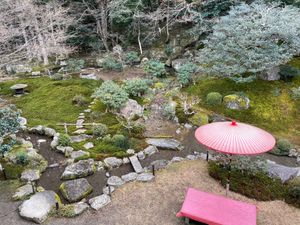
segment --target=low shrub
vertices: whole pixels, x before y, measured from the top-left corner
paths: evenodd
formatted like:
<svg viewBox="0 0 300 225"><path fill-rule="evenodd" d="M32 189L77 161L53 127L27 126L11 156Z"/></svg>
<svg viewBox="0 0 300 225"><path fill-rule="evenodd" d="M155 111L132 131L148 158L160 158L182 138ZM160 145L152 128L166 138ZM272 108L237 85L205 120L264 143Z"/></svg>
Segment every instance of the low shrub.
<svg viewBox="0 0 300 225"><path fill-rule="evenodd" d="M28 160L28 157L26 153L24 152L19 152L16 156L16 160L17 164L23 165L27 164Z"/></svg>
<svg viewBox="0 0 300 225"><path fill-rule="evenodd" d="M175 118L176 114L176 104L173 104L173 102L169 103L167 103L163 106L163 110L162 112L163 116L170 120L173 120Z"/></svg>
<svg viewBox="0 0 300 225"><path fill-rule="evenodd" d="M114 146L115 145L117 147L124 149L128 149L129 147L129 142L127 138L123 135L119 134L114 135L111 139L111 140Z"/></svg>
<svg viewBox="0 0 300 225"><path fill-rule="evenodd" d="M160 62L161 61L153 60L148 60L150 61L146 62L144 69L146 72L155 77L164 77L162 76L166 75L166 73L165 64Z"/></svg>
<svg viewBox="0 0 300 225"><path fill-rule="evenodd" d="M81 69L84 68L85 61L82 59L69 59L67 62L67 66L65 68L66 72L70 73L75 72L80 72Z"/></svg>
<svg viewBox="0 0 300 225"><path fill-rule="evenodd" d="M56 73L52 75L49 77L53 80L63 80L64 79L64 75L59 73Z"/></svg>
<svg viewBox="0 0 300 225"><path fill-rule="evenodd" d="M285 80L283 81L288 81L292 79L294 77L298 75L299 75L300 71L296 68L290 65L283 65L281 66L280 67L280 72L279 70L280 79Z"/></svg>
<svg viewBox="0 0 300 225"><path fill-rule="evenodd" d="M107 57L103 60L102 64L102 67L107 70L109 70L122 71L123 67L122 63L118 62L118 60L113 57L109 56L111 57Z"/></svg>
<svg viewBox="0 0 300 225"><path fill-rule="evenodd" d="M134 65L139 63L140 62L140 58L138 52L134 51L129 51L131 52L126 53L124 59L125 63L130 65Z"/></svg>
<svg viewBox="0 0 300 225"><path fill-rule="evenodd" d="M74 96L72 100L72 103L79 106L83 106L87 104L88 102L88 101L85 96L84 96L80 94L75 96Z"/></svg>
<svg viewBox="0 0 300 225"><path fill-rule="evenodd" d="M300 179L298 178L294 178L288 185L288 189L286 197L286 202L295 206L299 208L300 208Z"/></svg>
<svg viewBox="0 0 300 225"><path fill-rule="evenodd" d="M290 92L291 95L291 98L295 100L299 100L300 98L300 87L296 88L292 88L291 90L291 94Z"/></svg>
<svg viewBox="0 0 300 225"><path fill-rule="evenodd" d="M206 103L210 105L220 105L222 102L222 95L220 93L216 92L211 92L207 95L206 99Z"/></svg>
<svg viewBox="0 0 300 225"><path fill-rule="evenodd" d="M124 90L131 96L140 96L145 93L148 88L148 81L145 79L136 78L134 79L126 80L123 86Z"/></svg>
<svg viewBox="0 0 300 225"><path fill-rule="evenodd" d="M177 78L181 85L185 86L189 84L192 78L192 76L197 70L197 66L195 64L191 63L184 63L179 69L177 74Z"/></svg>
<svg viewBox="0 0 300 225"><path fill-rule="evenodd" d="M140 138L144 138L144 133L146 129L147 128L143 125L138 123L136 125L135 123L131 130L131 134L133 137Z"/></svg>
<svg viewBox="0 0 300 225"><path fill-rule="evenodd" d="M107 134L108 130L107 126L104 124L97 124L99 125L95 125L93 128L93 136L98 138L102 138L103 137Z"/></svg>
<svg viewBox="0 0 300 225"><path fill-rule="evenodd" d="M289 150L293 148L293 146L288 140L284 139L278 139L275 147L270 153L277 155L285 156L289 155Z"/></svg>
<svg viewBox="0 0 300 225"><path fill-rule="evenodd" d="M70 135L64 134L60 134L59 137L59 145L62 146L70 146L71 144L71 140L69 136Z"/></svg>

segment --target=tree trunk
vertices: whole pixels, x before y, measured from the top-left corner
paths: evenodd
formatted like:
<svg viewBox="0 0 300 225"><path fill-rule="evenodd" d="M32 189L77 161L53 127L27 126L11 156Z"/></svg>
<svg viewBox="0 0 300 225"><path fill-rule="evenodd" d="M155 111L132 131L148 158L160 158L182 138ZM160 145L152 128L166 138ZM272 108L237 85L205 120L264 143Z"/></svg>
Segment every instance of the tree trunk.
<svg viewBox="0 0 300 225"><path fill-rule="evenodd" d="M108 6L107 0L97 0L97 5L100 12L100 16L96 15L97 31L98 35L99 34L105 48L107 52L109 52L108 41L108 10L107 6Z"/></svg>

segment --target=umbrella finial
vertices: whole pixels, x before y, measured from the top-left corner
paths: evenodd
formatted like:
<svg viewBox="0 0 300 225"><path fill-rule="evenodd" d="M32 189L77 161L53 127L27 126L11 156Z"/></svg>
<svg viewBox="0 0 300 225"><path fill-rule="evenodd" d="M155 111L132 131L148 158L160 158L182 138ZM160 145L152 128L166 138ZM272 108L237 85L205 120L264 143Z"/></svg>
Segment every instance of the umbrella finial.
<svg viewBox="0 0 300 225"><path fill-rule="evenodd" d="M233 126L237 126L237 125L236 121L232 121L231 125Z"/></svg>

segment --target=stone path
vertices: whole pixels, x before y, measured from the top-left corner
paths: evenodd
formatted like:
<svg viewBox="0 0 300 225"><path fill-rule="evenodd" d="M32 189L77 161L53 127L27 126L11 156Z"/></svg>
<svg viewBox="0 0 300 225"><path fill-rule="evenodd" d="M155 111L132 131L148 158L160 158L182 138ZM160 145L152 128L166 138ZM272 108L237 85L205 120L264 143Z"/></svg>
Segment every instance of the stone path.
<svg viewBox="0 0 300 225"><path fill-rule="evenodd" d="M136 173L142 173L143 171L143 169L141 165L139 160L138 160L137 156L134 155L134 156L129 157L129 159Z"/></svg>

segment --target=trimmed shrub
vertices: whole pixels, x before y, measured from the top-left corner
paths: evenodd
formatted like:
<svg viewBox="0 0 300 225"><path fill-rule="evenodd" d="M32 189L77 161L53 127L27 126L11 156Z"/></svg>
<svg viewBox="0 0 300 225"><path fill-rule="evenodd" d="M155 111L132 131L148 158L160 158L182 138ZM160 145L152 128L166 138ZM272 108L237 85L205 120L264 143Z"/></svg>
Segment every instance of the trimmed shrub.
<svg viewBox="0 0 300 225"><path fill-rule="evenodd" d="M71 144L71 140L69 136L70 135L64 134L60 134L59 137L59 145L62 146L70 146Z"/></svg>
<svg viewBox="0 0 300 225"><path fill-rule="evenodd" d="M19 152L16 156L16 160L17 164L25 165L28 161L28 158L26 153L24 152Z"/></svg>
<svg viewBox="0 0 300 225"><path fill-rule="evenodd" d="M114 135L111 139L111 140L114 146L124 149L128 149L129 147L129 142L127 138L123 135L119 134Z"/></svg>
<svg viewBox="0 0 300 225"><path fill-rule="evenodd" d="M300 179L298 178L294 178L288 185L288 189L286 197L286 202L295 206L296 207L300 208Z"/></svg>
<svg viewBox="0 0 300 225"><path fill-rule="evenodd" d="M220 105L222 102L222 95L220 93L216 92L211 92L207 95L206 100L207 104L212 105Z"/></svg>
<svg viewBox="0 0 300 225"><path fill-rule="evenodd" d="M191 63L184 63L179 69L177 75L178 81L184 86L185 86L190 83L192 76L197 70L197 66L195 64Z"/></svg>
<svg viewBox="0 0 300 225"><path fill-rule="evenodd" d="M164 77L162 76L166 75L166 73L165 64L160 62L161 61L153 60L148 60L150 61L146 62L144 69L145 71L155 77Z"/></svg>
<svg viewBox="0 0 300 225"><path fill-rule="evenodd" d="M100 138L104 137L107 134L108 130L107 126L104 124L98 124L99 125L95 125L93 128L93 136L96 137Z"/></svg>
<svg viewBox="0 0 300 225"><path fill-rule="evenodd" d="M279 155L284 156L289 155L289 150L293 148L293 146L288 140L284 139L278 139L276 145L276 147L269 153L272 153L276 155Z"/></svg>
<svg viewBox="0 0 300 225"><path fill-rule="evenodd" d="M124 60L126 64L133 65L138 64L140 62L140 58L138 53L135 51L131 51L127 53L126 52Z"/></svg>
<svg viewBox="0 0 300 225"><path fill-rule="evenodd" d="M123 67L122 63L118 62L118 60L110 56L104 59L102 63L102 67L107 70L109 70L122 71Z"/></svg>
<svg viewBox="0 0 300 225"><path fill-rule="evenodd" d="M79 95L74 96L72 100L72 103L79 106L83 106L87 104L88 102L86 98L87 97L82 96L84 95L79 94Z"/></svg>
<svg viewBox="0 0 300 225"><path fill-rule="evenodd" d="M131 96L140 96L145 93L145 92L148 88L148 81L145 79L136 78L134 79L126 80L123 86L124 90Z"/></svg>
<svg viewBox="0 0 300 225"><path fill-rule="evenodd" d="M70 73L71 72L80 72L81 69L84 68L85 61L82 59L70 59L67 61L67 65L65 69L65 70Z"/></svg>

